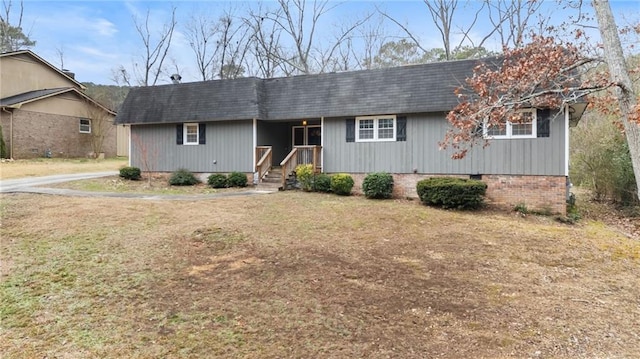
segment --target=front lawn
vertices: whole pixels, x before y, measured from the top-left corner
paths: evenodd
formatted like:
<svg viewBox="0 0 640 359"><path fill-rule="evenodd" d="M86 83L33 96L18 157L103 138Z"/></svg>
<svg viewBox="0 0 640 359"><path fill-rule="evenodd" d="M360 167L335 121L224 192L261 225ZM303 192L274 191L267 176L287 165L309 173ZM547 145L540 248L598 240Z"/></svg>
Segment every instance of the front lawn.
<svg viewBox="0 0 640 359"><path fill-rule="evenodd" d="M88 172L93 172L116 171L122 167L127 165L128 161L126 158L111 158L102 160L86 159L39 158L27 160L6 161L0 162L0 179L4 180L9 179L64 174L70 174Z"/></svg>
<svg viewBox="0 0 640 359"><path fill-rule="evenodd" d="M72 358L362 358L485 358L508 357L520 358L633 357L640 353L640 243L604 224L586 220L575 226L561 225L550 218L489 212L471 213L437 210L420 205L417 201L375 201L362 198L289 191L257 196L193 201L156 201L133 199L63 197L28 194L0 194L0 275L0 353L3 358L65 357Z"/></svg>

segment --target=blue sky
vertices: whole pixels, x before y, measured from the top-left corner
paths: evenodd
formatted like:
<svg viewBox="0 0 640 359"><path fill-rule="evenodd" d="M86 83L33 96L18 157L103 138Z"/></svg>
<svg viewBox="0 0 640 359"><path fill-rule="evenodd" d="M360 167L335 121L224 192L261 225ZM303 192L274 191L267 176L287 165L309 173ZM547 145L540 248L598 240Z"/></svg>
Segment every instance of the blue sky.
<svg viewBox="0 0 640 359"><path fill-rule="evenodd" d="M208 13L215 17L228 6L228 2L210 1L193 2L187 1L44 1L24 0L23 29L38 43L32 50L55 66L61 66L59 50L63 51L64 67L76 73L78 81L105 84L112 84L111 71L120 65L129 66L142 49L139 36L135 31L132 16L142 17L150 10L151 27L159 27L169 18L171 7L176 6L178 23L170 56L180 65L184 81L196 81L195 64L190 47L184 36L184 24L193 13ZM330 36L339 24L351 21L365 13L374 11L377 6L383 9L400 22L407 25L420 39L424 48L441 47L436 30L433 26L423 1L352 1L340 3L325 19L321 26L322 36ZM640 0L611 1L618 24L639 20ZM563 12L553 1L546 1L544 11L561 21ZM238 2L233 5L239 15L244 8L256 6L256 2ZM384 26L391 35L402 35L401 31L388 21ZM274 6L273 2L265 1L266 6ZM20 1L14 0L14 8Z"/></svg>

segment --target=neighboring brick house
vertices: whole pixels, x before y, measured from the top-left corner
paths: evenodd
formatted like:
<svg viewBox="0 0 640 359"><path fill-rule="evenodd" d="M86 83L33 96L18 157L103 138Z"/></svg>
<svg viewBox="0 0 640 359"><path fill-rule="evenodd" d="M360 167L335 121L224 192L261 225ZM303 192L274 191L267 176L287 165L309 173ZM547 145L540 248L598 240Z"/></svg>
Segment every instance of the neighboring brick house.
<svg viewBox="0 0 640 359"><path fill-rule="evenodd" d="M85 157L93 155L92 138L105 134L101 152L107 157L116 156L116 128L114 121L116 113L91 98L83 91L87 88L74 79L74 75L66 70L60 70L29 50L0 53L0 117L3 137L7 148L7 157L17 159L49 156L54 157Z"/></svg>
<svg viewBox="0 0 640 359"><path fill-rule="evenodd" d="M562 213L566 210L566 185L568 181L569 147L569 125L578 123L586 104L576 103L561 109L533 108L526 110L530 120L517 126L506 122L504 129L486 128L482 133L494 139L489 147L476 146L462 160L451 160L452 151L438 148L450 126L445 117L459 102L454 90L470 76L480 60L464 60L392 68L267 79L243 78L135 88L131 90L119 111L116 122L131 126L130 164L151 171L168 172L183 168L203 174L212 173L244 172L257 183L279 171L286 175L279 178L285 189L287 175L300 163L312 163L318 171L326 173L350 173L355 179L355 191L360 192L363 179L368 173L385 171L394 175L394 195L401 198L417 196L416 183L423 178L445 176L482 179L488 185L487 196L493 204L510 208L522 203L532 209Z"/></svg>

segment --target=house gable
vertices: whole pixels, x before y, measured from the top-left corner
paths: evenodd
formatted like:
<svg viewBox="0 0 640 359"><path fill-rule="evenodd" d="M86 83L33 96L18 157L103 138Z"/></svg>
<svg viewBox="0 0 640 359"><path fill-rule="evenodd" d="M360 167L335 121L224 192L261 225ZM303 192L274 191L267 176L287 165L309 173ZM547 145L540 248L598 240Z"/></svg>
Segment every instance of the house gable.
<svg viewBox="0 0 640 359"><path fill-rule="evenodd" d="M58 69L29 50L18 51L0 54L0 82L3 84L0 87L0 98L4 98L35 90L69 87L75 88L82 91L85 87L67 74Z"/></svg>

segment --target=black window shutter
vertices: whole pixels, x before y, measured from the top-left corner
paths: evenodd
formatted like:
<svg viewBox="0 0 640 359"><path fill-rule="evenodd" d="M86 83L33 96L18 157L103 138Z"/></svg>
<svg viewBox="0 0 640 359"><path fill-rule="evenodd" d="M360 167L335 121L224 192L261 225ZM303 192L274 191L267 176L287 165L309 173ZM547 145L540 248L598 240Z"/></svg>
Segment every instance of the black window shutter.
<svg viewBox="0 0 640 359"><path fill-rule="evenodd" d="M346 126L346 142L355 142L355 118L349 118L345 120Z"/></svg>
<svg viewBox="0 0 640 359"><path fill-rule="evenodd" d="M551 109L545 109L543 110L537 110L537 120L536 118L537 126L537 137L550 137L550 125Z"/></svg>
<svg viewBox="0 0 640 359"><path fill-rule="evenodd" d="M203 145L206 144L206 125L205 123L201 123L198 125L199 127L198 131L199 135L199 144Z"/></svg>
<svg viewBox="0 0 640 359"><path fill-rule="evenodd" d="M481 123L477 123L474 129L473 134L474 137L479 137L477 138L483 137L484 131L484 122L479 122Z"/></svg>
<svg viewBox="0 0 640 359"><path fill-rule="evenodd" d="M177 124L176 127L176 144L179 145L183 145L183 124Z"/></svg>
<svg viewBox="0 0 640 359"><path fill-rule="evenodd" d="M402 117L397 117L396 122L396 141L406 141L407 137L407 132L406 128L407 120L406 116L400 116Z"/></svg>

